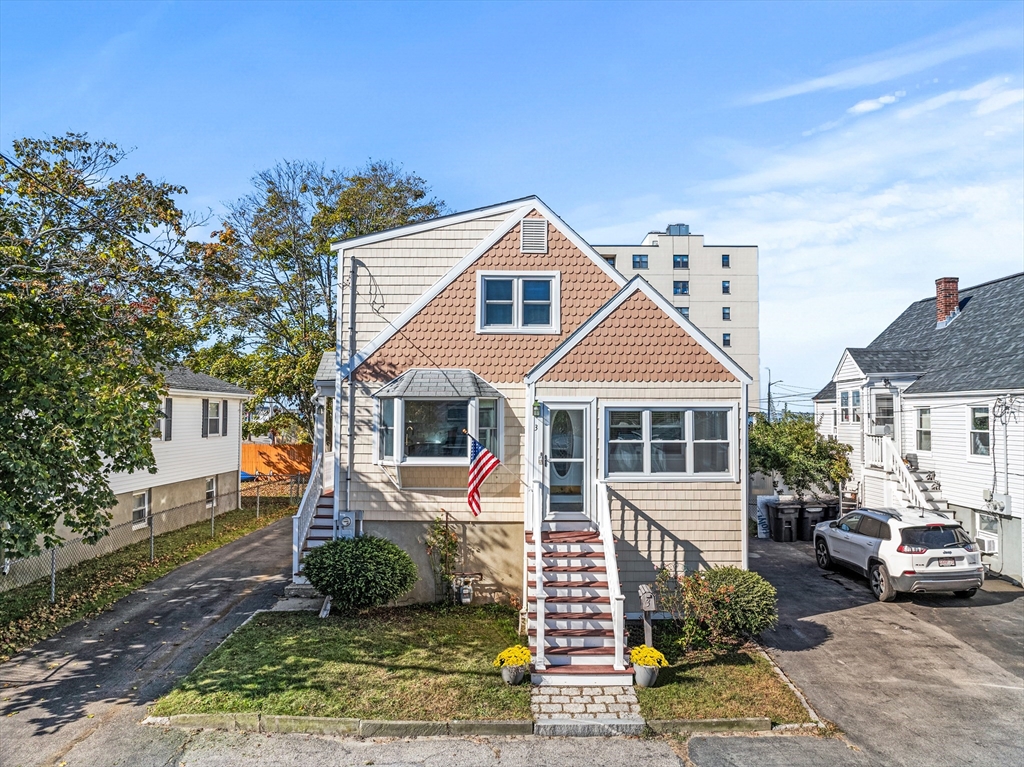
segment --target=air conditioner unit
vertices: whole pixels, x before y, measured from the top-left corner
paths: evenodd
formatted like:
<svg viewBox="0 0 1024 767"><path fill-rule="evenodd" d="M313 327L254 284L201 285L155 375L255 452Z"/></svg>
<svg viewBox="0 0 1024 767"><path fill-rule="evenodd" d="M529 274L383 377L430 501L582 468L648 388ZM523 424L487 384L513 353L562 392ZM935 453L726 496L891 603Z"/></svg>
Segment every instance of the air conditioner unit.
<svg viewBox="0 0 1024 767"><path fill-rule="evenodd" d="M871 425L868 430L869 435L874 436L891 436L893 432L892 425Z"/></svg>
<svg viewBox="0 0 1024 767"><path fill-rule="evenodd" d="M998 539L990 537L978 537L976 541L981 552L987 554L997 554L999 550Z"/></svg>

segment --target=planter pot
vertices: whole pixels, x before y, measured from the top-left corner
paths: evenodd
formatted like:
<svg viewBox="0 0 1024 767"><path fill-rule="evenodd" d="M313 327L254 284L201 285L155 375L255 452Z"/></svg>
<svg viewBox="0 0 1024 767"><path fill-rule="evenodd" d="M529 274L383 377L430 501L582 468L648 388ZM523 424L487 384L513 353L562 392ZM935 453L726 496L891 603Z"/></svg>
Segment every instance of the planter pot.
<svg viewBox="0 0 1024 767"><path fill-rule="evenodd" d="M642 688L650 688L655 684L660 670L659 666L646 666L634 665L635 683Z"/></svg>
<svg viewBox="0 0 1024 767"><path fill-rule="evenodd" d="M521 666L502 666L501 671L503 680L509 685L513 686L519 684L523 681L525 673L525 668Z"/></svg>

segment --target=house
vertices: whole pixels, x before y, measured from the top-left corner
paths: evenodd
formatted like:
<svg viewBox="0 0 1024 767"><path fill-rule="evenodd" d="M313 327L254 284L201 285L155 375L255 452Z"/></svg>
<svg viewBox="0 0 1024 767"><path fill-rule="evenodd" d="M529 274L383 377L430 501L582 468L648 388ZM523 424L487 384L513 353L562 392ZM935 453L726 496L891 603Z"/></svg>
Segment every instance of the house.
<svg viewBox="0 0 1024 767"><path fill-rule="evenodd" d="M433 601L435 589L423 540L433 519L449 512L464 545L459 571L482 574L475 593L483 599L509 599L522 605L534 650L536 683L630 683L623 656L625 615L640 615L639 586L653 581L660 566L677 572L722 564L746 567L746 417L751 376L643 278L626 279L535 196L335 243L339 255L340 315L356 321L339 328L337 354L325 355L315 382L318 401L312 479L293 523L293 565L299 582L303 553L326 540L360 531L394 540L413 556L422 577L411 599ZM481 486L482 513L474 518L466 502L470 434L503 462ZM334 413L328 440L326 412Z"/></svg>
<svg viewBox="0 0 1024 767"><path fill-rule="evenodd" d="M208 375L194 372L182 366L175 366L164 371L166 389L162 410L164 415L154 427L152 446L157 472L115 473L108 478L110 487L117 497L110 526L131 522L134 528L148 527L151 519L156 534L209 518L211 508L223 506L229 511L240 506L240 477L242 406L251 395L243 388ZM173 513L161 513L173 509Z"/></svg>
<svg viewBox="0 0 1024 767"><path fill-rule="evenodd" d="M853 476L848 488L858 490L862 505L874 507L920 508L948 511L977 539L989 570L1022 581L1021 515L1024 510L1024 275L1020 273L961 290L956 277L936 280L936 295L913 303L867 347L845 349L831 381L814 398L816 424L820 433L850 445Z"/></svg>
<svg viewBox="0 0 1024 767"><path fill-rule="evenodd" d="M594 245L594 249L628 279L640 275L666 297L672 305L725 351L753 377L751 393L759 393L759 322L758 247L754 245L727 245L705 244L703 235L693 234L687 224L671 224L662 232L649 232L639 245ZM751 396L750 410L760 410L758 396Z"/></svg>

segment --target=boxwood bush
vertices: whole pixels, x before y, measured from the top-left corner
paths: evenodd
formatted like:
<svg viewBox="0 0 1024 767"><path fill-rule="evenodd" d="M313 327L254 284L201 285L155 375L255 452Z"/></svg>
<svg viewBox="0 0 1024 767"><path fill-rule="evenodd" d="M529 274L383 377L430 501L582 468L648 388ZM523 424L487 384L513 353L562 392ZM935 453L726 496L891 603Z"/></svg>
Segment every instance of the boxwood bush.
<svg viewBox="0 0 1024 767"><path fill-rule="evenodd" d="M303 574L319 592L332 598L332 608L346 613L385 605L398 599L410 591L418 580L417 567L408 553L391 541L373 536L364 536L355 538L334 540L310 551L304 560Z"/></svg>

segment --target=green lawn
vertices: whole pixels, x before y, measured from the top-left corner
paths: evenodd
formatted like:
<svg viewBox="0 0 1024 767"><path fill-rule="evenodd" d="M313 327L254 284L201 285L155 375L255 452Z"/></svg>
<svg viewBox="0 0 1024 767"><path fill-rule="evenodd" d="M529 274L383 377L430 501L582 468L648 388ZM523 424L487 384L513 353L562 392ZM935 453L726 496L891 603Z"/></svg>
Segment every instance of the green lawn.
<svg viewBox="0 0 1024 767"><path fill-rule="evenodd" d="M636 688L644 719L696 719L769 717L773 724L810 722L808 714L791 689L781 680L767 660L752 647L737 647L724 652L696 651L682 652L676 643L670 622L655 623L654 645L665 654L670 666L661 669L656 686L648 689ZM642 627L630 626L632 642L637 645L643 641Z"/></svg>
<svg viewBox="0 0 1024 767"><path fill-rule="evenodd" d="M531 719L529 684L509 688L491 662L500 651L522 640L517 635L518 613L512 608L496 605L465 607L427 605L380 610L360 616L331 616L324 620L311 613L260 613L201 663L179 686L152 707L152 715L210 712L255 712L280 715L302 715L392 720Z"/></svg>
<svg viewBox="0 0 1024 767"><path fill-rule="evenodd" d="M56 633L70 624L99 612L133 591L187 562L293 513L296 507L287 505L286 499L261 499L260 520L255 518L255 499L244 498L245 507L216 516L216 537L211 538L208 520L157 536L154 540L155 561L149 562L149 539L103 556L85 561L57 573L56 603L50 604L50 579L46 578L0 594L0 661L5 661L20 650Z"/></svg>

